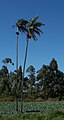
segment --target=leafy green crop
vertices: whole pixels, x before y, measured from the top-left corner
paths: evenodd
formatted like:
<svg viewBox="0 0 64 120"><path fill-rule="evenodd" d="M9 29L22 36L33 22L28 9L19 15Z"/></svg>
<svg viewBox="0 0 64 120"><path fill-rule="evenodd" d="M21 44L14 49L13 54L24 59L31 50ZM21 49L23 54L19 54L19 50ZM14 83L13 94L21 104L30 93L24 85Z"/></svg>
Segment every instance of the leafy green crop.
<svg viewBox="0 0 64 120"><path fill-rule="evenodd" d="M62 111L60 110L64 111L64 102L60 101L62 102L49 102L45 101L47 102L25 102L23 105L23 110L24 114L26 112L48 112L56 110L58 110ZM0 115L4 115L2 114L7 115L16 114L16 106L15 108L16 104L15 102L0 102ZM20 110L20 101L19 103L19 112Z"/></svg>

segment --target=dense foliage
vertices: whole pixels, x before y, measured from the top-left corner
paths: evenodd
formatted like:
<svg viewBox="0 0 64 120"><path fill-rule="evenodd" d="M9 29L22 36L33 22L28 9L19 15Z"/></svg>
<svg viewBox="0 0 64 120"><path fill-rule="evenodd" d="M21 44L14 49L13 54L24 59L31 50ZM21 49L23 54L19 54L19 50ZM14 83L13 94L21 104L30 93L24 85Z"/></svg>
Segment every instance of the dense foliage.
<svg viewBox="0 0 64 120"><path fill-rule="evenodd" d="M31 101L37 100L35 101L46 99L46 100L50 98L59 98L57 99L62 100L64 97L64 73L58 69L58 65L56 60L53 58L50 63L49 65L43 65L41 69L36 72L35 71L35 67L31 65L27 68L26 73L27 71L27 75L24 79L23 86L23 97L24 101L28 101L33 100ZM15 98L17 93L17 97L20 99L21 92L21 88L22 74L21 66L20 65L19 69L9 73L9 71L6 65L4 65L0 71L0 98L5 97L13 96L11 97ZM17 90L16 87L16 75L18 80L17 86Z"/></svg>

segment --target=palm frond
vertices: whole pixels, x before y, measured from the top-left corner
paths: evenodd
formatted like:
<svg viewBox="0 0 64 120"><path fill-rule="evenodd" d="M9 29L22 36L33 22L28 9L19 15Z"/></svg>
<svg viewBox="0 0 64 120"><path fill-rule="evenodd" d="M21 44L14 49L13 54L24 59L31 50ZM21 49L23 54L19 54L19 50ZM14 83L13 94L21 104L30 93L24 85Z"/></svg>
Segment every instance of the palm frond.
<svg viewBox="0 0 64 120"><path fill-rule="evenodd" d="M43 34L43 31L41 29L37 28L35 28L36 30Z"/></svg>
<svg viewBox="0 0 64 120"><path fill-rule="evenodd" d="M32 37L36 42L37 38L36 36L33 31L32 36Z"/></svg>
<svg viewBox="0 0 64 120"><path fill-rule="evenodd" d="M23 33L27 32L27 28L24 27L26 26L22 26L22 28L20 27L18 27L18 30L22 33Z"/></svg>
<svg viewBox="0 0 64 120"><path fill-rule="evenodd" d="M38 18L38 16L35 16L35 17L29 20L29 26L33 25L36 21Z"/></svg>
<svg viewBox="0 0 64 120"><path fill-rule="evenodd" d="M40 22L36 22L34 25L34 27L41 27L43 24Z"/></svg>
<svg viewBox="0 0 64 120"><path fill-rule="evenodd" d="M38 30L34 30L34 32L40 36L40 32Z"/></svg>

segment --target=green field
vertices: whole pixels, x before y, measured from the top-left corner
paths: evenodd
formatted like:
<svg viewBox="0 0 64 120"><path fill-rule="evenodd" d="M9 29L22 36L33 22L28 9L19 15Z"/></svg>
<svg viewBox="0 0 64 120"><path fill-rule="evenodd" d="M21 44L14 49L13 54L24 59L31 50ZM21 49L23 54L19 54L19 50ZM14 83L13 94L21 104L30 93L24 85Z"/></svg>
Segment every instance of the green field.
<svg viewBox="0 0 64 120"><path fill-rule="evenodd" d="M64 120L64 102L63 101L61 102L49 102L45 101L47 102L28 102L30 103L26 102L24 103L23 108L23 112L24 112L22 116L21 117L20 110L20 102L19 105L19 112L17 115L15 108L15 102L0 102L0 120Z"/></svg>
<svg viewBox="0 0 64 120"><path fill-rule="evenodd" d="M59 102L55 101L57 102L51 102L45 101L47 102L25 102L23 105L23 110L24 114L26 112L47 112L55 110L59 110L62 111L60 110L64 111L64 101ZM15 105L17 103L13 102L0 102L0 114L8 115L11 114L9 115L13 114L16 114ZM19 103L19 112L20 110L20 101Z"/></svg>

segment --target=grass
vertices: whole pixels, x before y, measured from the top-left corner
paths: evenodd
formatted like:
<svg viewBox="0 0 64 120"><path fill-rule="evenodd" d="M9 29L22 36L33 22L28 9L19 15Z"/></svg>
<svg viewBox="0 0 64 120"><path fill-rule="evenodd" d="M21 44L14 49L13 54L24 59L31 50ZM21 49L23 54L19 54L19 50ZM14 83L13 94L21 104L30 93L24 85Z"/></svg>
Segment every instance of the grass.
<svg viewBox="0 0 64 120"><path fill-rule="evenodd" d="M64 112L56 110L57 111L44 112L36 113L38 112L34 113L33 112L31 113L24 113L21 117L21 114L11 115L12 116L8 115L10 116L5 116L1 115L0 118L0 120L64 120Z"/></svg>
<svg viewBox="0 0 64 120"><path fill-rule="evenodd" d="M22 116L20 113L20 101L19 104L19 112L17 115L15 108L15 102L0 102L0 120L64 120L64 101L59 102L55 101L57 102L51 102L47 101L45 102L25 102L23 106L23 112L24 112Z"/></svg>

